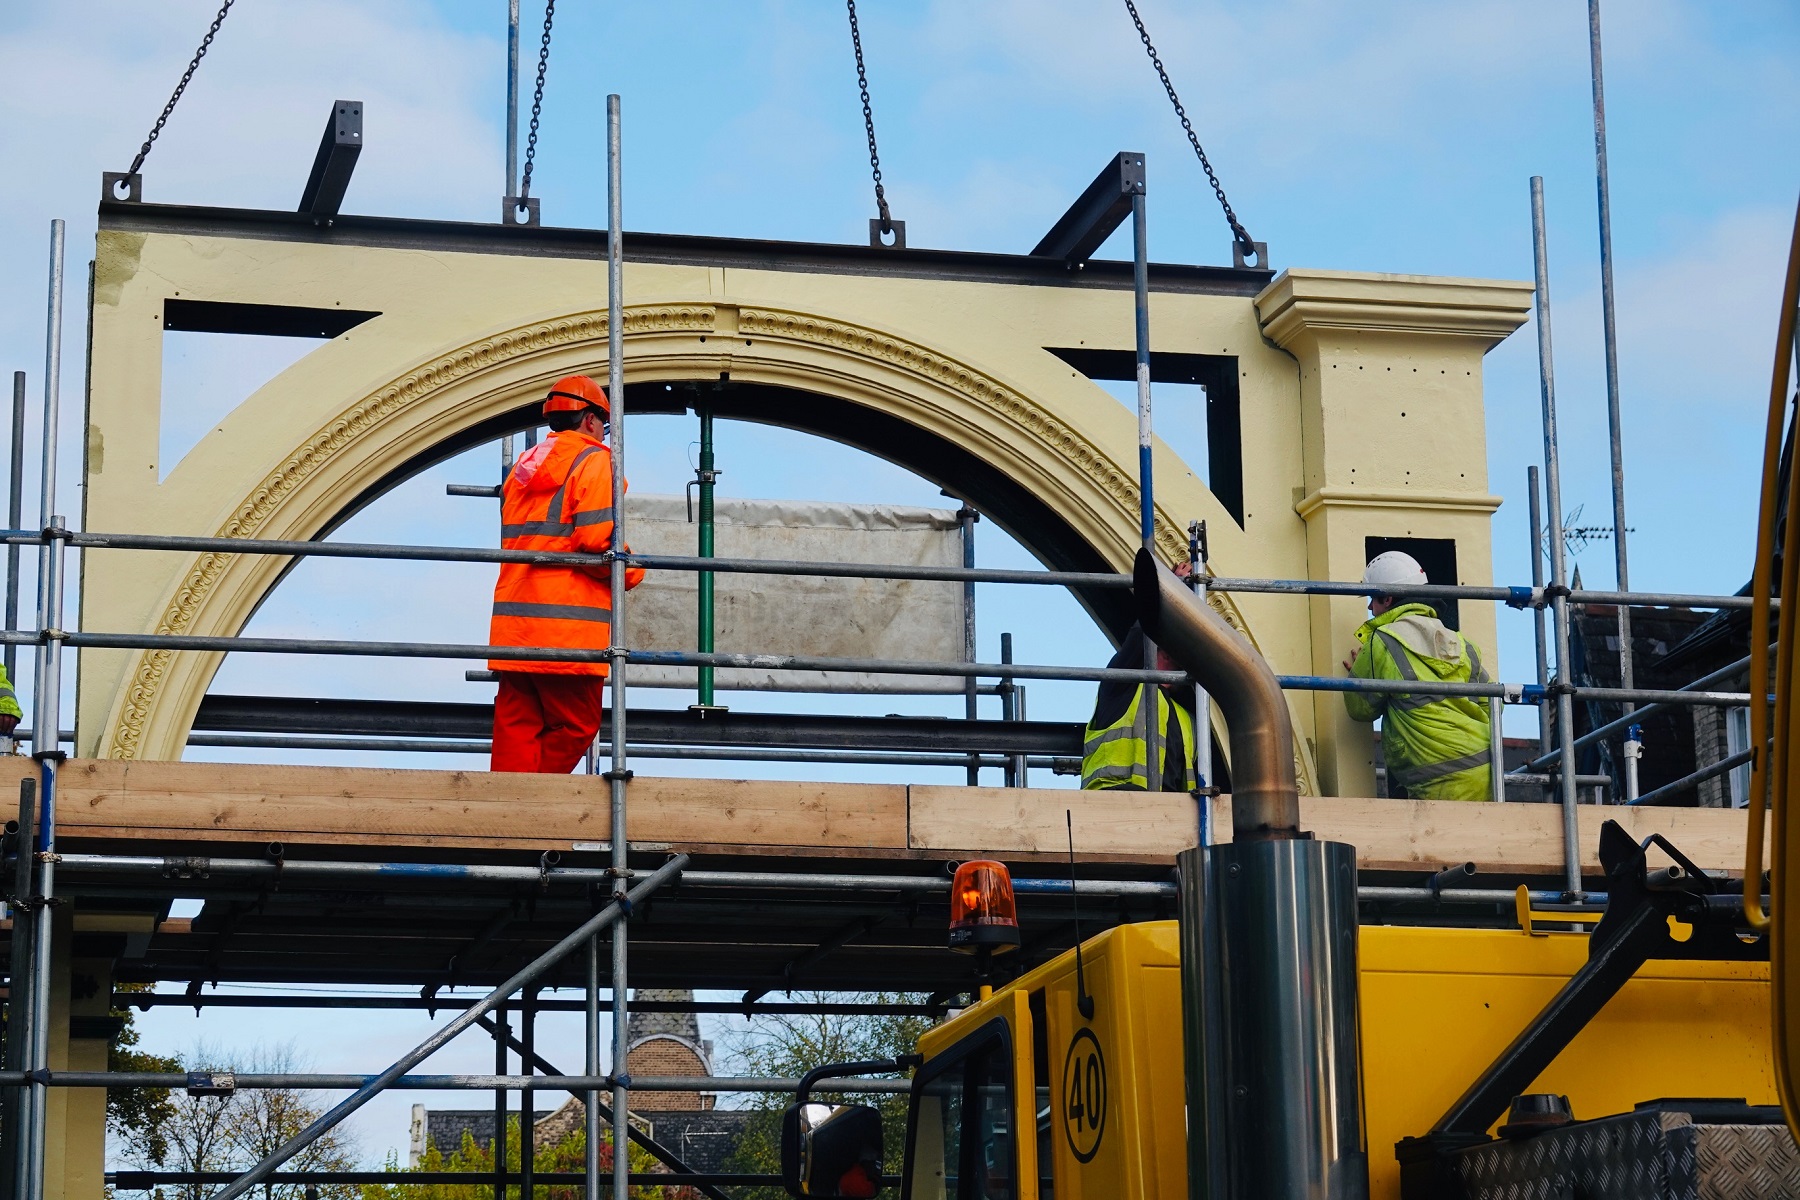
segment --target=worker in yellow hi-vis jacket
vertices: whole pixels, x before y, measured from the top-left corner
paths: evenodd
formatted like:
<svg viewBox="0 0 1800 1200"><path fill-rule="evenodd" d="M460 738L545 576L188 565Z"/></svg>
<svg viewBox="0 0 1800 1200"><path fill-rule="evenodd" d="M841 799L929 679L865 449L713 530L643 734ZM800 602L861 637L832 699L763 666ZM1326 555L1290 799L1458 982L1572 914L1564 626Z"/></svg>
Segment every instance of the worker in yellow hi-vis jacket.
<svg viewBox="0 0 1800 1200"><path fill-rule="evenodd" d="M1382 720L1382 745L1390 791L1421 799L1479 801L1491 798L1491 757L1488 707L1477 697L1348 692L1344 696L1349 716L1363 722ZM1377 594L1369 602L1371 618L1356 630L1357 645L1343 665L1353 678L1408 681L1489 682L1475 645L1444 624L1430 605ZM1400 551L1388 551L1369 562L1363 582L1373 585L1423 584L1427 576L1416 560Z"/></svg>

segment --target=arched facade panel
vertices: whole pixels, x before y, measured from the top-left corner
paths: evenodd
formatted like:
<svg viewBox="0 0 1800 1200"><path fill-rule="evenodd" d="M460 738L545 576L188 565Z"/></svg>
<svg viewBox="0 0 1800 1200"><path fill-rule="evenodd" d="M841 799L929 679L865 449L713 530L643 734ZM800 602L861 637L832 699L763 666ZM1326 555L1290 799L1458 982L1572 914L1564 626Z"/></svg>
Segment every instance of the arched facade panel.
<svg viewBox="0 0 1800 1200"><path fill-rule="evenodd" d="M516 414L561 373L605 370L607 335L601 263L569 259L146 235L102 230L97 261L86 527L304 540L322 534L424 452ZM823 273L629 264L625 375L632 386L730 377L755 397L807 397L826 435L859 444L857 421L897 421L1019 484L1061 525L1067 547L1124 568L1138 540L1133 414L1043 347L1129 343L1129 309L1113 291ZM1319 541L1305 503L1322 490L1308 477L1306 354L1263 337L1265 317L1246 296L1156 294L1152 313L1161 346L1183 352L1236 354L1244 375L1246 523L1240 530L1189 466L1157 445L1157 546L1170 561L1185 555L1187 521L1207 519L1219 573L1295 576L1318 568ZM215 302L355 307L382 314L327 343L244 401L158 485L154 450L160 402L159 340L146 323L170 294ZM84 555L83 628L211 635L239 633L287 563L250 555L95 554ZM220 661L215 654L86 650L81 658L80 752L141 759L180 757L194 712ZM1214 600L1284 671L1318 670L1321 624L1294 599L1244 596L1241 602ZM1485 332L1435 339L1432 359L1475 364L1495 338ZM1314 710L1295 704L1303 779L1311 790ZM1468 497L1418 496L1412 510L1473 512ZM1464 518L1465 535L1483 560L1487 535ZM482 631L429 631L430 640L479 640ZM787 424L778 408L736 415ZM1012 529L1029 546L1043 529ZM1484 465L1470 490L1483 501ZM930 477L938 464L910 462Z"/></svg>

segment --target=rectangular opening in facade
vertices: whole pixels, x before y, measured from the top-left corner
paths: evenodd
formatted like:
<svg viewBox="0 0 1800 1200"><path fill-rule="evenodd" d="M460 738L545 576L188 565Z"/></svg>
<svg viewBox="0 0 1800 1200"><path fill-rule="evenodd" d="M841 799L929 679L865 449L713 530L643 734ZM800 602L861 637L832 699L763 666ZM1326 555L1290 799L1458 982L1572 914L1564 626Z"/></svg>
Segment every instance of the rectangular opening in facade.
<svg viewBox="0 0 1800 1200"><path fill-rule="evenodd" d="M1165 352L1153 352L1149 363L1152 384L1199 386L1205 396L1205 483L1240 528L1244 525L1244 487L1238 361L1236 356ZM1045 347L1049 351L1095 383L1136 381L1136 351L1087 348Z"/></svg>

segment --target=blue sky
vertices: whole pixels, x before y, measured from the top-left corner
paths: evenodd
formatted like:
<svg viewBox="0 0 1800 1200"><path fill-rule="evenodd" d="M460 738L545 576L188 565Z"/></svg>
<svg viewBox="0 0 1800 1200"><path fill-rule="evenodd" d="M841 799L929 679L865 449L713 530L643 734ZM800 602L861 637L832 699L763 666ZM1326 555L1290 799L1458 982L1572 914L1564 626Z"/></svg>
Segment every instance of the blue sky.
<svg viewBox="0 0 1800 1200"><path fill-rule="evenodd" d="M1566 508L1602 524L1609 512L1585 5L1577 0L1145 2L1140 5L1236 210L1277 265L1529 279L1528 177L1546 178ZM1800 130L1800 10L1776 0L1610 2L1604 15L1633 583L1645 588L1731 592L1748 577L1757 455L1781 266L1800 170L1791 151ZM565 6L558 14L535 181L547 224L603 224L603 96L624 96L628 229L859 242L873 205L843 8L825 0ZM1148 153L1152 256L1175 262L1226 262L1229 235L1121 6L1109 0L863 3L863 31L889 198L915 246L1025 251L1115 150ZM331 99L365 100L368 142L346 207L390 215L493 220L503 185L504 0L240 1L144 169L150 200L282 208L294 205ZM0 12L0 116L9 167L0 178L0 369L25 368L41 386L44 251L50 217L68 219L72 280L90 252L99 172L125 168L214 11L210 1L73 0ZM256 632L408 637L427 632L350 597L428 587L446 598L437 635L475 641L488 577L466 569L308 564L258 615ZM735 494L936 503L935 492L901 471L775 431L728 427L720 433L726 490ZM1508 500L1495 519L1497 578L1526 578L1524 468L1540 458L1536 346L1527 326L1487 359L1490 488ZM484 543L492 517L477 501L445 499L441 483L485 477L490 460L480 456L433 471L357 519L341 537ZM457 663L407 669L231 661L219 686L475 698ZM1026 661L1093 661L1105 647L1066 598L983 592L983 657L1013 628ZM199 407L228 402L276 369L286 349L199 349L176 370ZM689 428L665 419L634 430L633 485L674 492L687 475ZM66 342L63 510L74 514L81 366L78 287ZM360 1057L328 1038L319 1066L365 1064L400 1034L379 1021L359 1027ZM1530 668L1529 625L1503 616L1501 674L1516 680ZM404 1103L383 1101L364 1123L375 1151L404 1137ZM1087 690L1047 687L1034 695L1033 714L1080 719ZM1577 558L1590 586L1611 584L1611 552L1603 543ZM189 1045L193 1022L165 1013L150 1024L163 1044ZM985 527L981 555L993 564L1022 561L1022 553ZM528 82L543 5L525 2Z"/></svg>

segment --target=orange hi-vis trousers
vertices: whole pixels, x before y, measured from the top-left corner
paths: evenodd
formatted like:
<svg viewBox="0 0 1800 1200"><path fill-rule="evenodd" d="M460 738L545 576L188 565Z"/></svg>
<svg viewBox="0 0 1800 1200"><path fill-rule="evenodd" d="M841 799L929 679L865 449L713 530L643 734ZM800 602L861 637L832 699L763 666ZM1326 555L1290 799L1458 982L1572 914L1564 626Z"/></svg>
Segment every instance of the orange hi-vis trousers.
<svg viewBox="0 0 1800 1200"><path fill-rule="evenodd" d="M606 678L590 675L563 675L501 671L496 699L491 760L491 771L568 774L582 761L601 726Z"/></svg>

